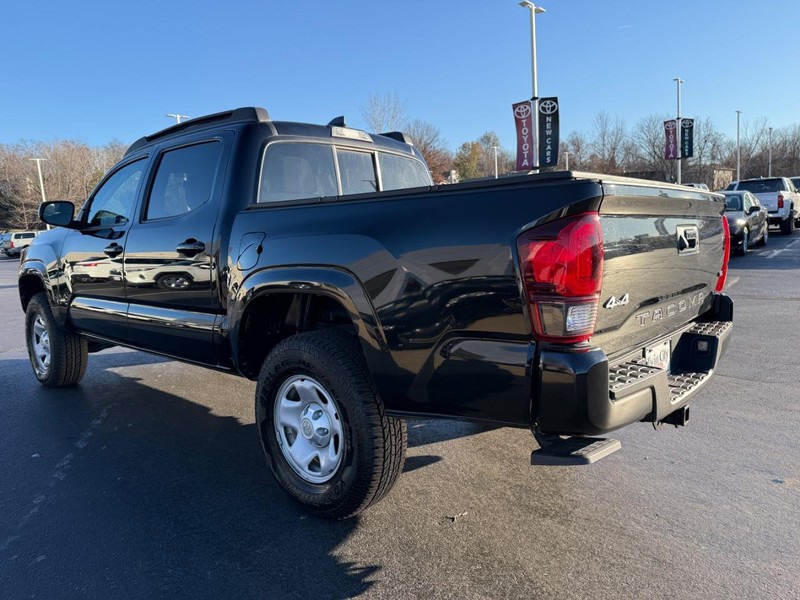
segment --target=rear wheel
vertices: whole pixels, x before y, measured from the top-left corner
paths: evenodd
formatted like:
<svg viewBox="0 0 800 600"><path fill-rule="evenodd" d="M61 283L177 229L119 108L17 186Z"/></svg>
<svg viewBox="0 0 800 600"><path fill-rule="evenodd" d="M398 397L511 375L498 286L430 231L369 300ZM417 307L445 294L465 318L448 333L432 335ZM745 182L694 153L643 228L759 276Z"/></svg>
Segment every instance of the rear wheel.
<svg viewBox="0 0 800 600"><path fill-rule="evenodd" d="M268 356L260 372L256 397L256 421L266 458L277 481L290 496L321 517L342 519L353 516L380 500L392 487L403 467L406 445L406 430L404 421L387 416L382 401L370 379L356 339L342 332L316 331L296 335L279 343Z"/></svg>
<svg viewBox="0 0 800 600"><path fill-rule="evenodd" d="M794 229L794 219L790 213L790 216L784 220L781 224L781 232L786 235L788 235L792 233Z"/></svg>
<svg viewBox="0 0 800 600"><path fill-rule="evenodd" d="M84 374L88 360L87 342L84 337L58 326L52 314L46 293L42 292L33 296L28 305L26 312L26 341L31 364L35 375L42 384L48 387L62 387L75 384L80 381Z"/></svg>

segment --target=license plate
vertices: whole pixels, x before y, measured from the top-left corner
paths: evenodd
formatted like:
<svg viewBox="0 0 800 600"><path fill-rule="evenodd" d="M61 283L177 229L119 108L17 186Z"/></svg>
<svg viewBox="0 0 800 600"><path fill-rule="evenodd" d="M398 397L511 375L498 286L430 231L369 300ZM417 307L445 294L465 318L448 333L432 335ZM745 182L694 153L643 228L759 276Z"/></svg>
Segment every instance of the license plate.
<svg viewBox="0 0 800 600"><path fill-rule="evenodd" d="M660 368L669 371L670 364L671 350L670 340L668 340L656 345L645 348L645 360L647 365L650 366Z"/></svg>

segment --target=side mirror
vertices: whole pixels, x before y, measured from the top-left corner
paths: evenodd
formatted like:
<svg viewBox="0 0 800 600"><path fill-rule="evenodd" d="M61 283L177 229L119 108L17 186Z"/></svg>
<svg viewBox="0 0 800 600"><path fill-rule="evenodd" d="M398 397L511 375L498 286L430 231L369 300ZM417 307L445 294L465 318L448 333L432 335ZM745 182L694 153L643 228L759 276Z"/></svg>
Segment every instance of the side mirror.
<svg viewBox="0 0 800 600"><path fill-rule="evenodd" d="M751 206L748 212L748 214L753 214L760 211L761 210L760 206L756 206L754 205L752 206Z"/></svg>
<svg viewBox="0 0 800 600"><path fill-rule="evenodd" d="M63 227L74 228L78 225L73 221L73 217L75 208L73 203L68 201L49 201L41 204L39 208L39 218L44 222L51 225Z"/></svg>

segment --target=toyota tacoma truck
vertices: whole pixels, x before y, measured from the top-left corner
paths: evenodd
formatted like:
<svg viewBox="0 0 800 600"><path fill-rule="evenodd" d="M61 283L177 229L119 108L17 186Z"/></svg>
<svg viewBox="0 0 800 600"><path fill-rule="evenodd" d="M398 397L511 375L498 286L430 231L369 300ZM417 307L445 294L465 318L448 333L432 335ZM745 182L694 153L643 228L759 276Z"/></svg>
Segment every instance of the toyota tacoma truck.
<svg viewBox="0 0 800 600"><path fill-rule="evenodd" d="M85 372L88 354L118 344L257 380L254 417L268 463L281 488L316 514L336 519L353 516L385 496L402 470L406 446L406 417L475 420L532 431L532 465L590 464L621 446L605 434L635 422L682 425L688 420L690 403L711 378L732 331L733 308L724 291L730 242L722 195L668 184L573 172L547 172L435 187L419 151L400 133L372 134L347 127L341 117L324 126L271 120L264 108L243 108L183 122L136 141L96 188L76 215L72 202L44 202L39 216L55 228L38 236L22 255L18 282L32 372L45 387L76 385Z"/></svg>

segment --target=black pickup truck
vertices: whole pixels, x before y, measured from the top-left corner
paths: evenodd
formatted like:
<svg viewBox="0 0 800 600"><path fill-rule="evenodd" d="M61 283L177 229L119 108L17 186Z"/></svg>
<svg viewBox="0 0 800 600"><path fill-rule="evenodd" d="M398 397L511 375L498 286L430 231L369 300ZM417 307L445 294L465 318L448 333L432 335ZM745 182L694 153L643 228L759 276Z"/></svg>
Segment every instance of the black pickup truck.
<svg viewBox="0 0 800 600"><path fill-rule="evenodd" d="M256 379L256 421L268 462L282 488L317 514L338 519L354 515L386 495L402 469L406 442L405 416L477 420L531 430L538 443L531 463L565 465L590 463L620 447L617 440L594 437L635 422L686 424L689 402L711 377L732 330L732 302L723 292L730 243L722 196L668 184L569 172L531 174L435 187L420 154L400 133L372 134L346 127L341 117L324 126L274 121L261 108L244 108L187 121L137 141L101 182L76 216L70 202L46 202L40 210L41 219L58 227L39 236L23 254L19 274L20 299L26 314L26 339L34 374L44 386L76 385L85 371L88 353L119 344Z"/></svg>

